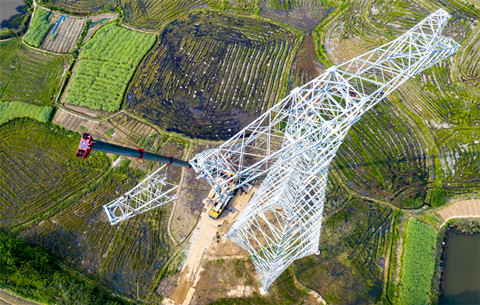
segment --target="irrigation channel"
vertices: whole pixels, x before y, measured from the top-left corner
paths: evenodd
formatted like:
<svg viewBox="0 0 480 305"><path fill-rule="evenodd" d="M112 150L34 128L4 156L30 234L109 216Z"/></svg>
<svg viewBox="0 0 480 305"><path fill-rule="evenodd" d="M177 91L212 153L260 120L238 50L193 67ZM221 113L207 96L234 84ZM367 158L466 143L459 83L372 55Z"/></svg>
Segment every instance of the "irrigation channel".
<svg viewBox="0 0 480 305"><path fill-rule="evenodd" d="M480 233L469 235L461 234L449 229L445 240L445 244L443 256L444 266L442 277L440 305L453 304L480 304Z"/></svg>
<svg viewBox="0 0 480 305"><path fill-rule="evenodd" d="M22 13L21 9L25 7L27 5L21 0L0 0L0 30L5 27L9 20L14 16Z"/></svg>

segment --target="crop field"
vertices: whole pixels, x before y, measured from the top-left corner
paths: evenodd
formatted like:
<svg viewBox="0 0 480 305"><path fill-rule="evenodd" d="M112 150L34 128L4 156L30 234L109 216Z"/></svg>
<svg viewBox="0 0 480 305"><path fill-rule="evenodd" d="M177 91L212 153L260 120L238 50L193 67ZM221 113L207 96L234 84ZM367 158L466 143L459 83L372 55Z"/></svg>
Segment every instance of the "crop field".
<svg viewBox="0 0 480 305"><path fill-rule="evenodd" d="M68 57L58 56L31 49L22 44L19 38L15 38L4 42L0 42L0 100L5 101L16 101L29 102L42 105L51 105L54 101L57 93L61 85L61 79L66 65L71 59Z"/></svg>
<svg viewBox="0 0 480 305"><path fill-rule="evenodd" d="M386 208L375 203L353 198L342 208L326 213L320 240L320 248L321 254L317 256L310 256L299 260L294 263L296 276L303 285L320 293L328 304L370 304L377 303L382 293L383 271L385 267L385 259L389 242L389 236L394 213L391 208Z"/></svg>
<svg viewBox="0 0 480 305"><path fill-rule="evenodd" d="M393 105L381 103L367 113L350 130L335 159L333 167L343 174L344 180L350 188L361 194L387 201L401 207L414 208L421 206L425 199L426 192L425 188L429 179L429 161L426 156L425 145L421 137L416 136L420 131L408 119L404 119L397 114Z"/></svg>
<svg viewBox="0 0 480 305"><path fill-rule="evenodd" d="M84 46L80 62L75 73L72 83L65 97L65 103L83 106L98 110L113 111L118 110L121 106L123 96L129 81L142 58L155 42L155 36L132 31L113 25L107 25L97 32L89 42Z"/></svg>
<svg viewBox="0 0 480 305"><path fill-rule="evenodd" d="M49 31L54 25L54 24L49 21L50 11L45 10L40 8L35 10L32 22L31 22L29 30L24 39L24 41L33 46L38 47L42 42L45 37Z"/></svg>
<svg viewBox="0 0 480 305"><path fill-rule="evenodd" d="M100 12L104 10L109 10L118 7L120 0L41 0L41 4L45 4L46 6L61 10L69 13L86 15L84 14L92 14Z"/></svg>
<svg viewBox="0 0 480 305"><path fill-rule="evenodd" d="M109 166L109 160L105 156L94 154L91 158L84 160L74 157L78 141L78 135L52 125L42 123L29 119L13 120L0 126L0 176L4 178L0 181L2 192L0 196L0 227L13 227L17 230L21 226L27 227L36 224L53 213L62 209L68 198L102 175Z"/></svg>
<svg viewBox="0 0 480 305"><path fill-rule="evenodd" d="M405 233L404 252L402 262L402 270L400 292L398 299L399 304L425 304L429 303L431 294L431 284L435 267L435 258L436 231L431 227L415 219L410 219L407 224Z"/></svg>
<svg viewBox="0 0 480 305"><path fill-rule="evenodd" d="M104 212L102 206L134 186L138 181L141 175L140 171L129 168L124 165L111 170L97 183L73 199L75 204L27 231L22 232L22 236L34 244L42 246L76 266L85 273L93 274L101 278L101 282L118 292L136 298L144 298L152 290L156 277L171 253L172 247L167 234L168 219L171 206L155 209L114 226L110 225Z"/></svg>
<svg viewBox="0 0 480 305"><path fill-rule="evenodd" d="M334 166L344 178L344 183L351 189L361 194L392 203L400 207L415 208L428 201L428 190L431 183L440 184L449 183L451 192L465 192L479 185L474 173L480 170L477 158L480 151L480 143L475 142L480 116L479 110L480 90L472 86L477 78L477 52L474 46L478 38L480 12L465 3L453 1L444 1L440 4L453 15L444 32L465 46L456 56L437 65L405 83L352 128L336 159ZM323 63L339 63L395 38L439 7L427 1L373 1L365 5L359 1L339 6L314 33L318 53Z"/></svg>
<svg viewBox="0 0 480 305"><path fill-rule="evenodd" d="M141 65L139 71L127 96L127 109L140 113L146 118L168 130L179 132L190 136L211 139L223 139L235 133L280 99L285 93L288 82L288 74L296 51L301 41L296 34L276 25L254 19L241 18L228 15L201 12L192 14L188 18L172 22L163 32L155 48Z"/></svg>
<svg viewBox="0 0 480 305"><path fill-rule="evenodd" d="M60 22L57 28L54 27L49 31L40 47L41 48L52 52L61 53L69 53L73 51L85 25L85 20L81 18L65 16L57 13L52 13L50 16L50 23L56 24L63 16L64 20ZM55 30L55 33L52 32Z"/></svg>
<svg viewBox="0 0 480 305"><path fill-rule="evenodd" d="M122 0L122 6L125 12L125 21L127 24L136 28L145 29L158 29L163 25L180 17L192 10L206 7L207 6L214 5L220 0L177 0L173 1L167 0Z"/></svg>
<svg viewBox="0 0 480 305"><path fill-rule="evenodd" d="M19 102L0 102L0 125L16 118L28 117L45 123L49 121L53 111L53 107L47 106L40 106Z"/></svg>
<svg viewBox="0 0 480 305"><path fill-rule="evenodd" d="M480 27L477 27L474 32L471 38L467 41L465 45L462 53L457 57L458 61L457 65L461 80L467 84L472 86L478 88L480 84L480 49L478 46L480 42Z"/></svg>

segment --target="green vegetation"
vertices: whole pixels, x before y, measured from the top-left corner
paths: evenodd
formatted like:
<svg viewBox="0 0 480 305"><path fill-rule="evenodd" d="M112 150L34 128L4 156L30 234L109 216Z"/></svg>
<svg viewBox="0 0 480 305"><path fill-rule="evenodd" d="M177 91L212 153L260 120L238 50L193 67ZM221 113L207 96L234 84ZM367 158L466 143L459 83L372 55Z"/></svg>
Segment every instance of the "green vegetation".
<svg viewBox="0 0 480 305"><path fill-rule="evenodd" d="M296 276L303 285L318 292L330 304L377 304L382 294L383 274L386 262L386 258L391 241L391 229L395 224L393 220L396 213L391 209L366 200L345 197L345 193L336 191L339 186L332 183L329 188L329 198L326 204L326 211L322 228L320 247L320 255L307 257L294 262Z"/></svg>
<svg viewBox="0 0 480 305"><path fill-rule="evenodd" d="M19 14L13 16L8 20L2 21L2 28L3 28L0 32L0 40L23 35L28 29L31 14L30 12L31 4L32 6L31 0L26 0L28 1L24 1L26 5L22 8L22 7L16 9L19 9Z"/></svg>
<svg viewBox="0 0 480 305"><path fill-rule="evenodd" d="M47 106L38 106L20 102L0 102L0 125L13 119L18 118L26 117L38 120L45 123L49 121L53 111L53 107Z"/></svg>
<svg viewBox="0 0 480 305"><path fill-rule="evenodd" d="M155 36L132 31L120 27L112 24L101 28L89 42L85 45L79 65L77 69L71 86L65 98L66 103L84 106L98 110L113 111L118 110L121 106L123 96L129 82L133 75L136 68L146 53L151 48L155 41Z"/></svg>
<svg viewBox="0 0 480 305"><path fill-rule="evenodd" d="M436 231L431 227L413 218L407 222L404 238L404 252L402 262L402 270L400 291L398 300L398 304L425 304L429 303L431 292L431 287L435 266L435 257Z"/></svg>
<svg viewBox="0 0 480 305"><path fill-rule="evenodd" d="M122 2L125 13L125 22L130 25L136 28L147 29L160 29L165 24L186 15L190 11L207 6L215 6L219 0L177 0L173 1L169 0L124 0Z"/></svg>
<svg viewBox="0 0 480 305"><path fill-rule="evenodd" d="M45 10L38 7L36 10L28 32L24 39L24 41L33 46L38 47L42 42L45 37L53 26L54 24L49 22L50 11Z"/></svg>
<svg viewBox="0 0 480 305"><path fill-rule="evenodd" d="M102 154L95 153L86 160L74 157L78 144L78 134L61 128L52 124L47 124L29 119L16 119L0 126L0 176L4 178L0 182L0 188L2 192L0 199L0 227L20 229L20 225L26 228L33 225L65 208L69 205L66 200L99 178L109 166L109 158Z"/></svg>
<svg viewBox="0 0 480 305"><path fill-rule="evenodd" d="M28 241L40 245L67 262L75 265L80 269L93 275L102 283L123 295L144 299L154 287L156 277L161 272L163 265L173 253L173 246L167 233L168 218L171 210L171 206L162 207L139 215L116 226L110 226L102 207L136 185L143 175L142 171L129 167L129 161L125 161L121 166L111 168L104 176L70 198L64 204L67 208L48 218L44 223L36 225L21 233Z"/></svg>
<svg viewBox="0 0 480 305"><path fill-rule="evenodd" d="M58 10L72 14L78 14L82 15L100 13L98 12L107 11L117 8L120 2L116 0L77 0L73 1L57 0L41 0L40 3L45 6L52 9Z"/></svg>
<svg viewBox="0 0 480 305"><path fill-rule="evenodd" d="M153 51L147 56L134 80L127 97L126 105L129 110L135 111L164 128L194 137L213 139L223 139L235 133L284 96L288 85L289 73L295 54L301 42L301 33L260 20L210 12L191 13L187 18L176 20L166 27Z"/></svg>
<svg viewBox="0 0 480 305"><path fill-rule="evenodd" d="M381 103L368 112L352 127L338 153L333 165L348 181L348 186L353 190L361 194L384 200L400 207L409 208L417 208L423 205L426 197L426 186L429 178L428 165L424 150L425 145L420 137L416 136L419 132L415 126L407 121L403 121L401 117L392 105Z"/></svg>
<svg viewBox="0 0 480 305"><path fill-rule="evenodd" d="M42 105L51 105L55 99L56 95L59 90L65 62L70 61L70 57L49 54L29 48L20 42L20 38L14 38L0 43L0 100L16 102L14 101L29 102Z"/></svg>
<svg viewBox="0 0 480 305"><path fill-rule="evenodd" d="M42 248L30 246L24 239L17 239L0 229L0 288L8 289L21 296L40 302L48 304L97 304L101 305L106 304L129 304L121 299L114 297L95 285L78 278L63 270L55 263L55 259Z"/></svg>

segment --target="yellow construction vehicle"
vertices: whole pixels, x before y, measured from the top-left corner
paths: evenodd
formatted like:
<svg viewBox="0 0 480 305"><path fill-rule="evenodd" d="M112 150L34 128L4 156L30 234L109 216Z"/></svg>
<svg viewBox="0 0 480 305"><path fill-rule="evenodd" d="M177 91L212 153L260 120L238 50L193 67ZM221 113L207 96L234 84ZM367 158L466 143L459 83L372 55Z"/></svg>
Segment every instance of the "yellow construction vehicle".
<svg viewBox="0 0 480 305"><path fill-rule="evenodd" d="M227 182L228 182L225 187L221 189L221 191L215 196L214 203L208 215L213 219L218 219L227 205L231 199L235 196L236 190L233 190L238 182L238 178L232 173L228 173L230 174L224 175ZM221 179L223 178L218 178Z"/></svg>

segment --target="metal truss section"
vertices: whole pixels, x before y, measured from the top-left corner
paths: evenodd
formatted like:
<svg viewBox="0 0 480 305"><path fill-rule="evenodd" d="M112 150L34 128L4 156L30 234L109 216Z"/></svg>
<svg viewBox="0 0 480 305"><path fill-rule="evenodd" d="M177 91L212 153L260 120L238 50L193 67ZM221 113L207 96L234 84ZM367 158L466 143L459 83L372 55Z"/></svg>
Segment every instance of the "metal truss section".
<svg viewBox="0 0 480 305"><path fill-rule="evenodd" d="M375 105L409 78L456 52L460 46L453 39L439 35L450 16L443 10L439 10L393 41L337 66L331 67L323 74L301 87L295 89L286 97L222 145L199 153L190 162L196 172L200 173L216 190L220 190L227 182L222 177L226 174L232 174L239 177L241 181L235 188L240 188L245 184L264 175L275 167L280 165L279 160L282 155L291 152L293 157L323 144L322 139L334 136L345 125L353 124L363 113ZM292 152L295 144L301 141L305 145L300 147L296 146L296 151Z"/></svg>
<svg viewBox="0 0 480 305"><path fill-rule="evenodd" d="M439 10L396 39L390 42L340 65L331 67L318 77L301 87L295 89L285 98L221 146L200 153L190 162L195 170L207 179L211 186L219 190L228 182L225 177L239 176L237 188L259 177L263 180L257 191L230 230L227 237L250 253L262 286L265 291L281 273L295 260L318 251L329 164L330 164L349 129L362 115L407 80L427 68L456 53L460 45L450 38L441 36L443 28L450 16L443 10Z"/></svg>
<svg viewBox="0 0 480 305"><path fill-rule="evenodd" d="M166 181L167 177L167 166L165 165L158 169L136 186L122 196L111 202L103 206L103 207L112 226L113 225L142 213L174 201L177 199L176 190L178 185L173 184Z"/></svg>

